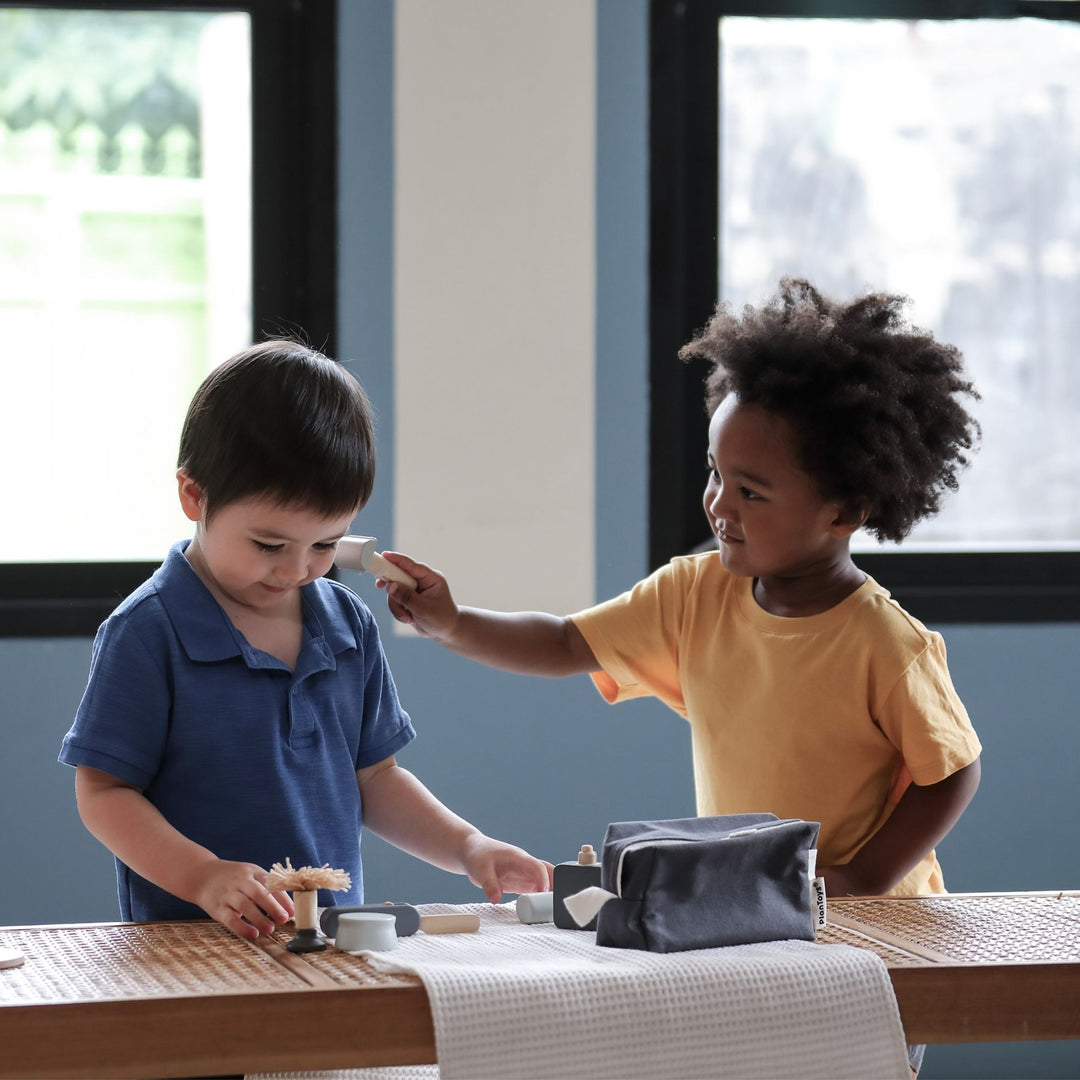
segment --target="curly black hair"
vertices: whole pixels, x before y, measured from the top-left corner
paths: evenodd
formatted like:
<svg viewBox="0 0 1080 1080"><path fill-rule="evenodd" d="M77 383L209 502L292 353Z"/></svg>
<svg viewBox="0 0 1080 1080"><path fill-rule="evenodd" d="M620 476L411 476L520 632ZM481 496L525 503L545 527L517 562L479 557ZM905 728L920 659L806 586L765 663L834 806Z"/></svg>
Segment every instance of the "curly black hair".
<svg viewBox="0 0 1080 1080"><path fill-rule="evenodd" d="M765 305L737 310L721 303L707 326L678 353L683 360L702 356L714 365L706 380L706 408L710 416L729 394L783 417L793 428L803 468L816 481L823 496L840 500L855 516L866 512L865 528L882 540L901 541L918 521L938 512L943 494L958 487L957 473L967 464L981 433L978 423L957 400L962 395L979 398L956 347L937 342L930 333L911 325L903 315L907 297L875 292L845 304L827 299L805 280L783 278L776 293Z"/></svg>

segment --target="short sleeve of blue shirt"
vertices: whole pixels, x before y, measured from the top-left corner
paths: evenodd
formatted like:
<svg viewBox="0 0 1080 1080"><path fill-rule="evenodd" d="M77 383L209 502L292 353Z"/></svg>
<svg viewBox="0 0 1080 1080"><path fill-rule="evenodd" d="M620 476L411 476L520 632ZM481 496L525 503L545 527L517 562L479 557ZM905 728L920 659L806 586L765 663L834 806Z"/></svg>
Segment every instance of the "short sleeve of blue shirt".
<svg viewBox="0 0 1080 1080"><path fill-rule="evenodd" d="M269 866L288 857L294 865L329 865L349 871L354 883L349 893L321 894L321 904L361 902L363 896L360 839L363 811L355 772L397 752L416 736L408 716L401 707L373 615L357 596L340 584L322 579L303 587L303 640L294 670L246 642L185 560L183 543L175 545L163 566L104 622L95 640L87 689L59 754L62 762L96 768L137 787L181 833L223 858ZM117 862L122 917L132 920L201 917L204 913L155 887Z"/></svg>

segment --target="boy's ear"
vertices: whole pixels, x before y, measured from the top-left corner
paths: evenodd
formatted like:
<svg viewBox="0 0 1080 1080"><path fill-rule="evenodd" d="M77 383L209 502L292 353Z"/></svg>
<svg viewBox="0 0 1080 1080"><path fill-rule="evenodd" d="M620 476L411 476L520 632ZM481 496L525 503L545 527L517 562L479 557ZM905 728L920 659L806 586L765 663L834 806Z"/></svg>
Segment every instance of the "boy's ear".
<svg viewBox="0 0 1080 1080"><path fill-rule="evenodd" d="M865 523L869 516L870 509L867 505L859 507L840 504L836 515L831 524L834 534L839 538L846 538L851 536Z"/></svg>
<svg viewBox="0 0 1080 1080"><path fill-rule="evenodd" d="M184 469L179 469L177 475L179 499L183 512L188 519L197 522L203 520L206 503L206 498L202 488L190 477Z"/></svg>

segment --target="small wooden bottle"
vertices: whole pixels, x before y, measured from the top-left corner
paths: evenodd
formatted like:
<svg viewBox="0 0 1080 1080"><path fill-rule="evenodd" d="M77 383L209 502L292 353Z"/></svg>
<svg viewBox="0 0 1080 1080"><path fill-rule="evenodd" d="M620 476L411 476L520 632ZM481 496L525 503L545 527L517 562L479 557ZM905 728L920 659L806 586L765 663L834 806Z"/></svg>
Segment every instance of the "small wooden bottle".
<svg viewBox="0 0 1080 1080"><path fill-rule="evenodd" d="M597 922L595 916L586 926L579 926L566 909L564 902L565 898L591 886L601 886L601 867L597 860L597 855L591 845L585 844L581 848L576 861L559 863L553 869L553 919L555 926L565 929L580 930L596 930Z"/></svg>

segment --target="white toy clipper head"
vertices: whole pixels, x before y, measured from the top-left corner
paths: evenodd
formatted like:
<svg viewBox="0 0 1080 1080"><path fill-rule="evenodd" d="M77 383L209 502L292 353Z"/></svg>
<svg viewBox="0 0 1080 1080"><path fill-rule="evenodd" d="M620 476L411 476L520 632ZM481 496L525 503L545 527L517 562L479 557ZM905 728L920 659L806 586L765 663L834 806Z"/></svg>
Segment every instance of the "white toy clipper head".
<svg viewBox="0 0 1080 1080"><path fill-rule="evenodd" d="M371 573L380 578L401 583L413 589L417 586L416 580L375 551L376 537L350 536L342 536L338 544L335 562L339 568Z"/></svg>
<svg viewBox="0 0 1080 1080"><path fill-rule="evenodd" d="M372 537L346 535L339 541L335 560L335 564L340 568L366 572L369 568L372 556L375 552L376 538Z"/></svg>

